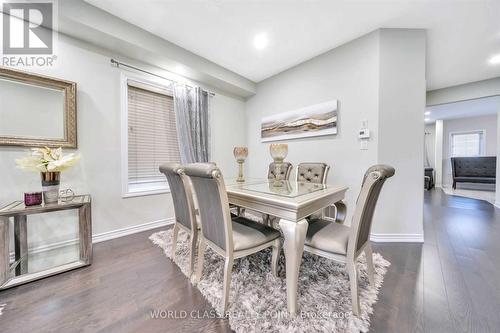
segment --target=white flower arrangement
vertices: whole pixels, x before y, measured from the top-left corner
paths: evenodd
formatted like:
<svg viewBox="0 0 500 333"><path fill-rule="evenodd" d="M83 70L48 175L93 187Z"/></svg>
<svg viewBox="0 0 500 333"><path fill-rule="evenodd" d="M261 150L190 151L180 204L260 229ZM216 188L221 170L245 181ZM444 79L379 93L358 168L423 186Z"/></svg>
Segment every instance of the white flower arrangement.
<svg viewBox="0 0 500 333"><path fill-rule="evenodd" d="M30 156L21 159L17 159L16 162L19 168L29 171L42 172L60 172L66 170L75 164L80 158L80 156L73 153L69 154L63 155L62 148L53 149L46 147L42 148L33 148L31 152Z"/></svg>

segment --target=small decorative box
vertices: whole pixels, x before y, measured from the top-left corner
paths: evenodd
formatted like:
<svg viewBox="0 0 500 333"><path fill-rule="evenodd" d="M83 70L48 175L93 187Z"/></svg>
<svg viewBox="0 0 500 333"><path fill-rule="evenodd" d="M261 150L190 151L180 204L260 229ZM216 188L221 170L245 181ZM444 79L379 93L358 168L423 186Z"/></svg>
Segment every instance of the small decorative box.
<svg viewBox="0 0 500 333"><path fill-rule="evenodd" d="M24 193L24 200L25 206L29 206L40 205L42 202L42 192L34 192L30 193Z"/></svg>

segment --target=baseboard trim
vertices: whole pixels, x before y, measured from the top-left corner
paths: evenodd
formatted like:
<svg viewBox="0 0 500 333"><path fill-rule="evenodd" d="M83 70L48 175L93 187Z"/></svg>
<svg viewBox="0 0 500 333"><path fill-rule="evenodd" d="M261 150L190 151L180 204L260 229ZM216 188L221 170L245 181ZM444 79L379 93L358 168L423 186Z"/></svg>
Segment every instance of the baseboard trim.
<svg viewBox="0 0 500 333"><path fill-rule="evenodd" d="M422 234L373 234L373 232L370 236L370 240L374 242L386 242L390 243L394 242L415 243L424 243L424 235Z"/></svg>
<svg viewBox="0 0 500 333"><path fill-rule="evenodd" d="M38 246L28 248L28 253L31 255L45 252L54 250L65 247L78 245L78 239L69 239L71 240L66 240ZM13 251L9 253L10 261L11 262L15 261L15 252Z"/></svg>
<svg viewBox="0 0 500 333"><path fill-rule="evenodd" d="M174 223L174 217L170 218L164 219L137 225L114 230L98 234L92 235L92 243L97 243L141 232L157 228L166 226ZM29 254L35 254L43 252L50 251L64 247L77 245L79 241L78 239L71 239L48 244L29 248ZM10 252L10 262L14 261L15 256L14 252Z"/></svg>
<svg viewBox="0 0 500 333"><path fill-rule="evenodd" d="M163 219L155 221L137 225L119 229L114 230L98 234L92 235L92 243L98 243L109 240L137 233L148 230L166 226L174 223L174 219L172 216L171 218Z"/></svg>

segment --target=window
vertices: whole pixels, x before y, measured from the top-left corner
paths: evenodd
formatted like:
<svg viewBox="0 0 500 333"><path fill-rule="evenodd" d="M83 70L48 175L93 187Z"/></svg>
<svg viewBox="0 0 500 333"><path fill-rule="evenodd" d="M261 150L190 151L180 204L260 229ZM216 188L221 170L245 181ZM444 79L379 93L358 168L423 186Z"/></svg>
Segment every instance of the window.
<svg viewBox="0 0 500 333"><path fill-rule="evenodd" d="M458 133L451 133L451 140L450 155L453 157L468 157L479 156L484 155L485 149L485 138L484 130L475 131Z"/></svg>
<svg viewBox="0 0 500 333"><path fill-rule="evenodd" d="M172 93L165 88L130 80L126 80L126 111L127 115L126 138L127 147L126 180L124 195L128 196L159 193L168 191L168 184L164 175L159 172L159 166L164 163L173 162L180 162L180 158Z"/></svg>

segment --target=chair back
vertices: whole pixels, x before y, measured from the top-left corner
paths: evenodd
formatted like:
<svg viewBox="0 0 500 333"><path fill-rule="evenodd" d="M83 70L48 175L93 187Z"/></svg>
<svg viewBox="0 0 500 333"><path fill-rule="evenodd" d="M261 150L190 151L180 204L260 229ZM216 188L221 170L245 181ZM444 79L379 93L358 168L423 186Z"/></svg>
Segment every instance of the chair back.
<svg viewBox="0 0 500 333"><path fill-rule="evenodd" d="M364 176L360 193L358 197L354 214L351 225L351 234L349 240L348 251L348 255L355 255L365 244L369 239L373 215L379 195L385 180L391 177L395 174L395 170L393 167L386 165L374 165L367 170Z"/></svg>
<svg viewBox="0 0 500 333"><path fill-rule="evenodd" d="M232 228L232 222L229 207L228 198L222 174L218 167L210 163L197 163L188 165L184 169L184 174L190 178L198 203L198 208L201 221L201 226L203 237L221 249L226 252L233 250Z"/></svg>
<svg viewBox="0 0 500 333"><path fill-rule="evenodd" d="M195 211L192 191L189 182L182 175L183 169L182 165L175 163L168 163L160 166L159 169L166 177L169 184L171 194L173 199L176 222L177 222L190 230L197 230Z"/></svg>
<svg viewBox="0 0 500 333"><path fill-rule="evenodd" d="M305 182L321 184L326 184L327 179L329 170L330 170L330 166L324 163L300 163L297 167L296 180L299 182Z"/></svg>
<svg viewBox="0 0 500 333"><path fill-rule="evenodd" d="M271 180L289 180L290 175L293 167L291 163L289 162L273 162L269 164L268 175L268 179Z"/></svg>

